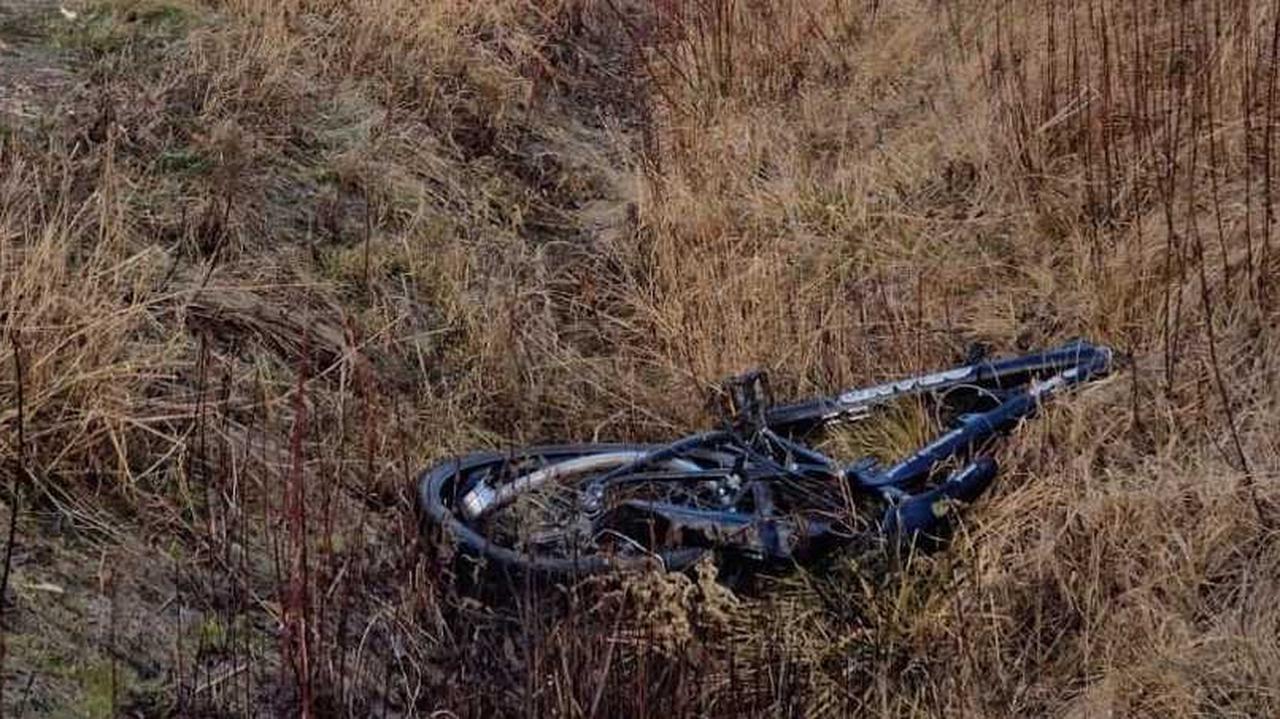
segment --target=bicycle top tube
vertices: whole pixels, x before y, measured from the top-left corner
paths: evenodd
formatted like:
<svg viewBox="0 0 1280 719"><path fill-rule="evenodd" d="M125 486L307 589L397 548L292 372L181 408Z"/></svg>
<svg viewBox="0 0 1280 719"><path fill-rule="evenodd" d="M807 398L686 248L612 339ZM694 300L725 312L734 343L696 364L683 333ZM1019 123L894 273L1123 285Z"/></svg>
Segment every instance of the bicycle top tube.
<svg viewBox="0 0 1280 719"><path fill-rule="evenodd" d="M1019 421L1034 414L1041 403L1056 393L1105 373L1109 368L1111 354L1108 350L1090 355L1081 363L1069 367L1042 381L1038 381L1006 397L992 409L962 416L956 427L938 437L915 453L885 469L879 469L862 461L850 465L845 471L863 489L895 488L900 489L929 475L938 464L952 457L965 454L994 435L1008 430Z"/></svg>
<svg viewBox="0 0 1280 719"><path fill-rule="evenodd" d="M864 388L854 388L835 396L812 401L774 407L766 413L767 424L776 427L801 424L811 424L840 417L864 414L875 407L912 396L946 390L967 385L996 390L1020 385L1045 374L1064 372L1076 367L1091 367L1091 374L1110 365L1112 354L1110 348L1075 340L1056 349L1003 359L986 360L938 372L915 376Z"/></svg>

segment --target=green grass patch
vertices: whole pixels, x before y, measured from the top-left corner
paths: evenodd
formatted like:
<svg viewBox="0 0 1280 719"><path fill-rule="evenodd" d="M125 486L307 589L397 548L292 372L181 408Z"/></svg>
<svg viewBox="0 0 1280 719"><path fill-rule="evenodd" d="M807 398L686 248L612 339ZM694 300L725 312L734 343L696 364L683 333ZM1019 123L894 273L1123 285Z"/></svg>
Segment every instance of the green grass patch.
<svg viewBox="0 0 1280 719"><path fill-rule="evenodd" d="M97 54L106 54L135 43L162 44L182 38L195 23L196 17L194 10L184 5L153 0L104 0L76 18L58 26L54 40L63 46Z"/></svg>
<svg viewBox="0 0 1280 719"><path fill-rule="evenodd" d="M202 174L210 169L213 163L199 153L188 148L183 148L174 150L167 150L161 153L158 159L158 167L162 172L193 175Z"/></svg>

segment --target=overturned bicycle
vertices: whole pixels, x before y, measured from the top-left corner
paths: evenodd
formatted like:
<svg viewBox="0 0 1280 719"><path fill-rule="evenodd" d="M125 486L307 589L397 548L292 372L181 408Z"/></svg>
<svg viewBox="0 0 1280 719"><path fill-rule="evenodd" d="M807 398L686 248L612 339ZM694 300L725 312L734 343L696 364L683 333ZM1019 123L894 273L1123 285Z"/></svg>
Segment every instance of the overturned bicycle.
<svg viewBox="0 0 1280 719"><path fill-rule="evenodd" d="M899 546L942 533L953 515L950 504L973 502L990 486L998 470L990 445L1051 398L1111 371L1112 352L1105 347L1078 340L1051 350L1011 358L978 360L952 369L793 404L773 405L765 375L753 372L726 383L727 419L722 429L689 436L665 445L593 444L543 446L504 452L482 452L440 462L420 475L419 502L427 520L444 530L465 552L519 570L553 574L586 574L647 568L684 569L710 551L722 558L753 563L806 562L859 538L883 539ZM930 403L953 427L901 460L884 466L870 458L843 465L816 449L814 440L837 424L868 420L881 408L908 398Z"/></svg>

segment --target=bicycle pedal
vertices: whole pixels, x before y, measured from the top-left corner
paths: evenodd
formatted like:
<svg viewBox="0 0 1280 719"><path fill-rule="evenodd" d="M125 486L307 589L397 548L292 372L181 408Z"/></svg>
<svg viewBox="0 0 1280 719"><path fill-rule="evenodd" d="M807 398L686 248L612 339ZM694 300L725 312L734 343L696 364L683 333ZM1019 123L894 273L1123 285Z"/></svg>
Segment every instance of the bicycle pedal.
<svg viewBox="0 0 1280 719"><path fill-rule="evenodd" d="M963 361L965 365L971 365L980 363L988 359L991 354L991 349L989 345L983 342L974 341L968 345L965 352L965 357Z"/></svg>
<svg viewBox="0 0 1280 719"><path fill-rule="evenodd" d="M735 427L763 427L766 410L773 405L773 398L766 370L758 369L726 379L721 385L722 411L725 418Z"/></svg>

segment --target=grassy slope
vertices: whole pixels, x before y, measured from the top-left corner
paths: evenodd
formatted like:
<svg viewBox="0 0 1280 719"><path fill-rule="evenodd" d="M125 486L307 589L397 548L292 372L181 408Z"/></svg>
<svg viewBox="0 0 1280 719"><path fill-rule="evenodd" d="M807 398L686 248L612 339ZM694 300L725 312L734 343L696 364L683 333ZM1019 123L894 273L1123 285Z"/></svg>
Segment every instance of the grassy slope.
<svg viewBox="0 0 1280 719"><path fill-rule="evenodd" d="M71 21L38 4L23 18L22 47L64 47L56 61L82 83L45 96L47 115L0 115L0 302L9 358L0 377L3 470L27 488L7 633L4 706L38 712L286 711L305 690L322 712L598 713L863 710L884 715L1275 715L1280 707L1280 552L1277 548L1276 325L1274 226L1275 15L1266 2L795 2L236 2L193 4L119 0L82 7ZM655 438L705 423L703 391L719 377L755 364L774 368L780 390L795 396L945 363L972 340L1013 351L1079 334L1109 342L1136 358L1121 374L1022 429L1003 455L1004 479L951 550L892 571L868 571L850 556L818 576L791 576L752 599L679 576L478 603L435 542L419 543L409 488L414 470L451 451L542 439ZM19 453L19 364L25 444Z"/></svg>

